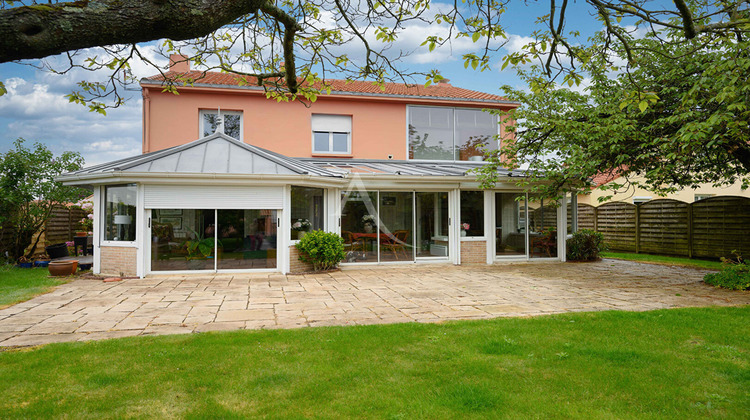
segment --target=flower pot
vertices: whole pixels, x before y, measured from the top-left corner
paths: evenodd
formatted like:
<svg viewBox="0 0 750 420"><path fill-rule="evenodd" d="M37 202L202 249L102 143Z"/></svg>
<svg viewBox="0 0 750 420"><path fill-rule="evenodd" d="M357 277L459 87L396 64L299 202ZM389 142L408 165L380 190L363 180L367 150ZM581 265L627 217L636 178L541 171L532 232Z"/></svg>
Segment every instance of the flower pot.
<svg viewBox="0 0 750 420"><path fill-rule="evenodd" d="M466 230L461 230L461 236L463 237L467 236L467 234Z"/></svg>
<svg viewBox="0 0 750 420"><path fill-rule="evenodd" d="M50 259L53 259L65 257L69 255L67 245L64 243L60 243L45 247L45 250Z"/></svg>
<svg viewBox="0 0 750 420"><path fill-rule="evenodd" d="M32 268L33 264L32 262L22 262L17 264L17 266L20 268Z"/></svg>
<svg viewBox="0 0 750 420"><path fill-rule="evenodd" d="M298 231L298 236L296 237L301 240L305 236L307 232L305 231Z"/></svg>
<svg viewBox="0 0 750 420"><path fill-rule="evenodd" d="M365 224L364 227L364 231L367 233L372 233L373 231L373 226L369 224Z"/></svg>
<svg viewBox="0 0 750 420"><path fill-rule="evenodd" d="M76 232L76 237L86 237L88 235L87 232L83 231L78 231L80 232Z"/></svg>
<svg viewBox="0 0 750 420"><path fill-rule="evenodd" d="M34 262L34 267L48 267L48 266L50 262L49 260L39 260Z"/></svg>
<svg viewBox="0 0 750 420"><path fill-rule="evenodd" d="M67 260L63 261L51 261L48 266L48 270L52 276L66 276L70 275L75 274L78 264L78 260Z"/></svg>

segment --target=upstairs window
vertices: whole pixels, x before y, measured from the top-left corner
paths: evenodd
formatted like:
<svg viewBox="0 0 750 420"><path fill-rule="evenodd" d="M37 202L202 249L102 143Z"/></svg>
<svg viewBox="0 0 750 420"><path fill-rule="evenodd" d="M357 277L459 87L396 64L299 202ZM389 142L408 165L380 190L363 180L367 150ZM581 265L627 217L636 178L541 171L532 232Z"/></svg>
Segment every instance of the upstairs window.
<svg viewBox="0 0 750 420"><path fill-rule="evenodd" d="M421 160L463 160L479 161L484 160L485 151L494 151L498 149L499 143L496 137L499 133L498 117L478 109L448 108L444 107L427 107L409 106L408 111L409 118L408 125L409 158Z"/></svg>
<svg viewBox="0 0 750 420"><path fill-rule="evenodd" d="M351 116L342 115L312 114L312 148L313 154L351 154L351 139L352 123Z"/></svg>
<svg viewBox="0 0 750 420"><path fill-rule="evenodd" d="M242 111L211 110L200 110L200 132L202 137L208 136L214 134L217 130L225 134L238 140L242 141ZM223 122L223 130L220 128Z"/></svg>

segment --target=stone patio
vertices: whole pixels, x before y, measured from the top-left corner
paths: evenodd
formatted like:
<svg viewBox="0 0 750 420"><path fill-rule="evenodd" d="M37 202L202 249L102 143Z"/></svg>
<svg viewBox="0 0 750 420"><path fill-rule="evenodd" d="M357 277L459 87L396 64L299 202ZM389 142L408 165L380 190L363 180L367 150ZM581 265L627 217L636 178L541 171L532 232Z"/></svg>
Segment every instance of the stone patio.
<svg viewBox="0 0 750 420"><path fill-rule="evenodd" d="M29 301L0 310L0 346L25 346L59 342L92 340L150 334L174 334L221 330L422 322L535 315L582 311L619 310L644 310L696 306L750 304L750 293L716 289L700 282L706 271L693 269L611 260L595 263L520 263L483 266L417 265L346 269L342 271L317 275L239 274L160 276L109 283L91 279L79 279Z"/></svg>

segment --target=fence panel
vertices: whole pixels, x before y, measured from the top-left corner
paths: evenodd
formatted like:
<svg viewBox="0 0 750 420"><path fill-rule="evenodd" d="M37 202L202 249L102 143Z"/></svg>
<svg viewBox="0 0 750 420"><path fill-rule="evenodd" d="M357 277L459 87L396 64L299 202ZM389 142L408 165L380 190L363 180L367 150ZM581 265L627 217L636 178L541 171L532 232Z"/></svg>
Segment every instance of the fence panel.
<svg viewBox="0 0 750 420"><path fill-rule="evenodd" d="M640 204L638 209L639 213L639 235L640 244L639 251L646 253L657 253L670 255L685 256L689 255L689 237L688 204L680 201L667 199L659 199Z"/></svg>
<svg viewBox="0 0 750 420"><path fill-rule="evenodd" d="M69 241L75 236L75 232L79 229L79 222L82 218L86 217L86 213L82 210L78 208L70 208L62 206L54 206L51 216L48 220L46 226L46 241L50 244L54 244Z"/></svg>
<svg viewBox="0 0 750 420"><path fill-rule="evenodd" d="M595 229L595 225L594 221L596 216L595 215L595 207L587 204L578 204L578 225L579 229Z"/></svg>
<svg viewBox="0 0 750 420"><path fill-rule="evenodd" d="M615 250L634 252L636 250L635 239L635 228L636 224L635 215L636 207L634 204L618 202L611 202L598 207L597 210L597 230L603 234L606 242L610 249Z"/></svg>
<svg viewBox="0 0 750 420"><path fill-rule="evenodd" d="M603 233L607 244L611 250L707 258L730 257L735 250L746 257L750 255L750 198L729 196L719 196L688 204L676 200L660 199L640 204L637 210L634 204L620 202L608 203L596 208L585 204L578 204L579 227L584 228L594 228L594 218L597 230Z"/></svg>
<svg viewBox="0 0 750 420"><path fill-rule="evenodd" d="M709 257L716 258L724 256L728 257L732 256L732 251L736 250L746 257L750 257L750 199L742 197L722 196L710 198L693 203L693 255L697 257Z"/></svg>

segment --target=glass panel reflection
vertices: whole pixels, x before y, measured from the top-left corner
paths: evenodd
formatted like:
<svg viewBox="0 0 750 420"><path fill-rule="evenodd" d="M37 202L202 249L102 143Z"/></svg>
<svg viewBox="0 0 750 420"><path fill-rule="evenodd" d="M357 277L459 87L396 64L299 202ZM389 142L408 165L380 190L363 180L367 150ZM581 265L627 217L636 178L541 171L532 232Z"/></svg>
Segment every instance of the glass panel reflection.
<svg viewBox="0 0 750 420"><path fill-rule="evenodd" d="M448 228L448 192L416 192L416 204L417 226L416 235L417 257L446 257L449 255Z"/></svg>
<svg viewBox="0 0 750 420"><path fill-rule="evenodd" d="M214 210L182 209L163 209L159 210L152 210L151 249L151 271L214 270L214 257L215 253L214 240L215 227L214 222Z"/></svg>
<svg viewBox="0 0 750 420"><path fill-rule="evenodd" d="M497 256L511 255L526 255L525 220L526 209L525 194L509 193L496 193L495 197L496 209L495 219L496 253Z"/></svg>
<svg viewBox="0 0 750 420"><path fill-rule="evenodd" d="M413 192L380 192L380 258L380 262L403 261L414 261L413 232Z"/></svg>
<svg viewBox="0 0 750 420"><path fill-rule="evenodd" d="M217 269L225 269L275 268L277 264L277 210L244 210L218 210L218 228L219 248Z"/></svg>
<svg viewBox="0 0 750 420"><path fill-rule="evenodd" d="M528 205L529 229L530 257L535 258L546 258L557 257L557 202L537 197L530 196Z"/></svg>
<svg viewBox="0 0 750 420"><path fill-rule="evenodd" d="M377 262L377 226L378 222L377 213L377 192L366 192L350 191L342 194L341 234L344 240L346 253L344 262Z"/></svg>

